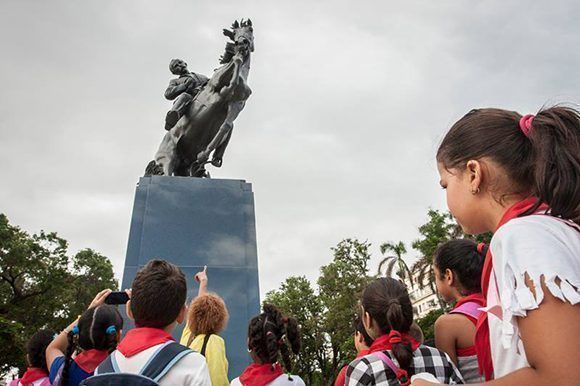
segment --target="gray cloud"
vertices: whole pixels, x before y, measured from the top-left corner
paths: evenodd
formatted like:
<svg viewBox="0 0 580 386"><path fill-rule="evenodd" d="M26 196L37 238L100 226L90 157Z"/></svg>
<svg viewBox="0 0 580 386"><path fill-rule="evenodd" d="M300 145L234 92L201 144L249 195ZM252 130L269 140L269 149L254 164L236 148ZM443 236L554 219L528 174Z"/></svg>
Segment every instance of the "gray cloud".
<svg viewBox="0 0 580 386"><path fill-rule="evenodd" d="M375 243L375 263L378 258L377 244L389 240L410 241L417 236L416 227L424 221L427 207L445 208L444 195L439 189L433 154L445 130L471 107L498 106L525 112L534 111L547 102L578 101L580 54L576 49L579 30L576 20L580 5L572 0L552 4L520 1L354 2L344 1L245 2L173 1L105 1L81 2L3 1L0 17L0 78L0 159L5 166L0 189L0 210L28 231L55 230L70 241L72 251L89 246L111 257L120 277L126 248L135 185L162 138L164 114L169 105L161 96L171 75L166 68L171 57L184 57L190 69L210 75L225 44L220 30L236 18L252 17L256 32L256 48L249 80L254 93L238 120L222 169L213 171L214 178L243 178L253 183L257 212L257 231L262 293L275 287L291 273L315 278L319 267L331 259L330 247L345 237L359 237Z"/></svg>

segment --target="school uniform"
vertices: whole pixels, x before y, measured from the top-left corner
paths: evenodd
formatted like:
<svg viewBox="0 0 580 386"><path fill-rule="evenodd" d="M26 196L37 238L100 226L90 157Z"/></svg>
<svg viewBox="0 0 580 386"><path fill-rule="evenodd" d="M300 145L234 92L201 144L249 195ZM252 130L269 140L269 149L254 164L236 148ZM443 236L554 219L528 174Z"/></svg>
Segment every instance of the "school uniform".
<svg viewBox="0 0 580 386"><path fill-rule="evenodd" d="M544 294L540 284L543 274L546 286L552 295L564 302L574 305L580 303L580 227L576 224L544 214L535 214L508 220L497 230L492 239L490 247L493 268L489 275L487 294L487 317L489 328L489 341L494 377L498 378L524 367L529 367L524 346L521 340L518 325L518 317L525 317L528 311L541 307ZM526 274L535 284L536 298L525 283Z"/></svg>
<svg viewBox="0 0 580 386"><path fill-rule="evenodd" d="M68 373L68 383L65 385L61 385L62 373L64 368L65 358L64 356L56 357L50 368L49 377L51 384L65 386L77 386L80 382L94 374L94 370L98 367L98 365L106 359L109 354L107 350L100 350L93 349L89 350L85 350L78 354L71 362Z"/></svg>
<svg viewBox="0 0 580 386"><path fill-rule="evenodd" d="M387 386L401 385L398 372L402 371L392 352L392 347L387 334L376 339L370 347L369 354L355 360L349 364L346 375L346 386L368 385ZM435 348L422 345L407 334L400 334L403 340L407 341L413 351L413 359L411 363L412 374L428 373L433 375L440 383L449 384L463 384L463 378L447 354ZM408 380L411 376L405 373L405 376Z"/></svg>
<svg viewBox="0 0 580 386"><path fill-rule="evenodd" d="M277 363L275 364L258 364L254 363L246 368L240 377L236 378L231 382L230 386L305 386L304 382L300 377L295 375L285 374L281 365Z"/></svg>
<svg viewBox="0 0 580 386"><path fill-rule="evenodd" d="M19 379L13 380L9 383L9 386L50 386L51 384L47 372L43 369L31 367L23 374L23 377Z"/></svg>
<svg viewBox="0 0 580 386"><path fill-rule="evenodd" d="M466 383L478 383L484 381L484 377L480 374L478 363L477 354L475 345L464 348L456 348L457 362L457 366ZM475 326L477 325L477 321L482 312L481 308L485 305L485 300L481 293L469 295L460 299L449 313L464 315Z"/></svg>
<svg viewBox="0 0 580 386"><path fill-rule="evenodd" d="M193 350L203 354L206 360L212 384L212 386L229 386L228 373L228 363L226 355L225 342L222 337L216 334L210 334L206 341L206 334L200 334L195 336L188 347ZM185 328L180 343L183 345L187 345L191 336L188 327Z"/></svg>
<svg viewBox="0 0 580 386"><path fill-rule="evenodd" d="M138 374L158 351L169 342L174 341L173 337L161 329L149 328L136 328L129 331L111 355L120 373L129 373ZM186 385L189 386L212 386L205 358L198 353L193 352L184 356L175 364L171 368L159 381L160 386Z"/></svg>

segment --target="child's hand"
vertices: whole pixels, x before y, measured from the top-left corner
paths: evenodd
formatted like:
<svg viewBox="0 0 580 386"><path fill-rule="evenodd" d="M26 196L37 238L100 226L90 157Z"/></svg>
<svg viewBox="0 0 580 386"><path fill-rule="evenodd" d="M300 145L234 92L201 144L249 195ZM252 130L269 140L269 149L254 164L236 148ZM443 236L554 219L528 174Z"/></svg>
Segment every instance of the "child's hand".
<svg viewBox="0 0 580 386"><path fill-rule="evenodd" d="M204 266L204 267L203 271L198 272L194 277L195 280L200 283L207 283L208 279L206 272L207 270L207 266Z"/></svg>
<svg viewBox="0 0 580 386"><path fill-rule="evenodd" d="M106 289L104 290L103 290L98 293L90 304L88 308L91 308L96 307L102 305L107 297L112 291L111 289Z"/></svg>

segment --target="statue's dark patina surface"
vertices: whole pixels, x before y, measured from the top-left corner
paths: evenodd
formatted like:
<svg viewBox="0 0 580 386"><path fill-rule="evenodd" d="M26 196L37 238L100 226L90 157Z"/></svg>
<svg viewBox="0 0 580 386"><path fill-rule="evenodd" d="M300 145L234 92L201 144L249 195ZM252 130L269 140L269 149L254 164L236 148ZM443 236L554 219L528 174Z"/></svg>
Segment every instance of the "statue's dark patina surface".
<svg viewBox="0 0 580 386"><path fill-rule="evenodd" d="M170 62L170 71L179 77L171 80L165 94L166 98L175 102L167 114L165 126L167 131L153 160L147 166L145 175L153 175L209 177L204 165L210 163L216 167L221 167L225 150L231 137L234 121L244 106L246 101L252 93L246 82L250 66L250 56L254 49L253 27L251 20L234 21L231 30L224 29L224 35L232 40L226 44L226 50L220 61L221 66L215 71L211 79L199 74L189 72L187 65L183 60L175 59Z"/></svg>

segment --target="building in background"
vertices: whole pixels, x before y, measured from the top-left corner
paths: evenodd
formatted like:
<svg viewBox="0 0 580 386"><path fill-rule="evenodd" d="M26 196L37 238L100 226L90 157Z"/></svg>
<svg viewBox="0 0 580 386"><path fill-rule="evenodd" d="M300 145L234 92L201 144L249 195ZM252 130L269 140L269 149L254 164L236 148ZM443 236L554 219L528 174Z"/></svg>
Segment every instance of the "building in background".
<svg viewBox="0 0 580 386"><path fill-rule="evenodd" d="M422 283L419 282L419 271L414 271L412 277L412 284L409 278L405 278L405 284L407 287L413 307L414 317L417 318L422 318L431 311L440 308L437 296L431 288L430 279L426 274ZM433 283L433 287L435 287L435 283Z"/></svg>

